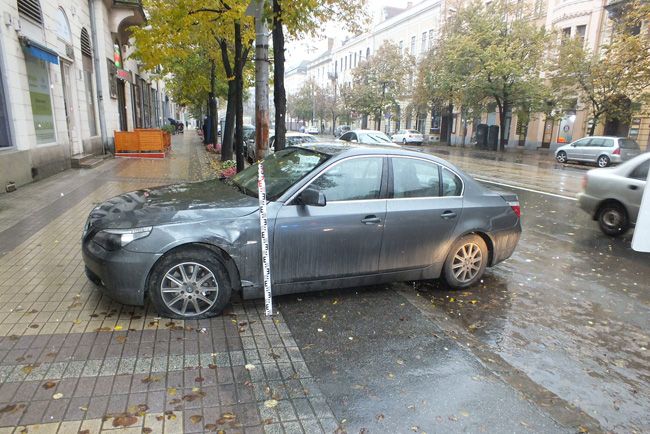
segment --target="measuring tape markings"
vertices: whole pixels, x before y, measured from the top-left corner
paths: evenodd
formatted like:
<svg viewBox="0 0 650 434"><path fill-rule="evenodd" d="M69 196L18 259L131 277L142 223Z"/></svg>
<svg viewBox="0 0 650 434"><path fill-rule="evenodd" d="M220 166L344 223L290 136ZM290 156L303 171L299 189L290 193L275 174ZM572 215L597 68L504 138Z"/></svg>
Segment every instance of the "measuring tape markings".
<svg viewBox="0 0 650 434"><path fill-rule="evenodd" d="M268 236L267 202L266 197L266 189L263 165L260 161L258 165L258 186L260 209L261 244L262 250L263 279L264 285L265 312L267 316L273 315L272 302L271 277L270 262L270 256Z"/></svg>

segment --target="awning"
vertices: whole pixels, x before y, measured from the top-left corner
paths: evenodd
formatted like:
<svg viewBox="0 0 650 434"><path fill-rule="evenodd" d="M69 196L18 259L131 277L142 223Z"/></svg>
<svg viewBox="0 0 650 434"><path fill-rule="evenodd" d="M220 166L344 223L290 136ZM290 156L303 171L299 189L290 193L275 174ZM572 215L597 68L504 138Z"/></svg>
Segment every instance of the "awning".
<svg viewBox="0 0 650 434"><path fill-rule="evenodd" d="M21 37L21 42L26 52L32 56L50 63L57 65L59 64L59 57L57 53L49 49L44 46L33 41L25 37Z"/></svg>

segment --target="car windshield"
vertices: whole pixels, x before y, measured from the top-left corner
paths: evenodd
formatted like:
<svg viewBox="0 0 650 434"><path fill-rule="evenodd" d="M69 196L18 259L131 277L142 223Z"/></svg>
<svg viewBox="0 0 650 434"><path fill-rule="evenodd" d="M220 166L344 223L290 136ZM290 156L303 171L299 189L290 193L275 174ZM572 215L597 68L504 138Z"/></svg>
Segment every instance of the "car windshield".
<svg viewBox="0 0 650 434"><path fill-rule="evenodd" d="M267 200L275 200L294 184L303 178L309 173L328 159L329 155L302 148L289 148L272 154L263 160L267 195ZM228 182L249 196L258 197L258 165L254 164L233 177Z"/></svg>
<svg viewBox="0 0 650 434"><path fill-rule="evenodd" d="M420 132L415 130L408 130L408 133L413 134L420 134Z"/></svg>
<svg viewBox="0 0 650 434"><path fill-rule="evenodd" d="M389 137L384 134L380 132L374 132L370 133L358 133L360 143L367 143L371 144L376 143L392 143Z"/></svg>

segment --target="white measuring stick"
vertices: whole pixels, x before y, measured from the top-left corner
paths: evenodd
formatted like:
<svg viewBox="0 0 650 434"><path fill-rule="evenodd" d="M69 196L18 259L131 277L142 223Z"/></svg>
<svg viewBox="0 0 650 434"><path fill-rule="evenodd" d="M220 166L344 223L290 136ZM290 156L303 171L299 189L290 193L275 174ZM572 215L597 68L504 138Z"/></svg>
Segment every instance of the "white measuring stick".
<svg viewBox="0 0 650 434"><path fill-rule="evenodd" d="M271 277L270 264L270 256L268 236L267 204L266 197L266 190L263 165L260 161L258 165L258 186L260 209L261 244L264 287L265 311L267 316L273 315L272 302Z"/></svg>

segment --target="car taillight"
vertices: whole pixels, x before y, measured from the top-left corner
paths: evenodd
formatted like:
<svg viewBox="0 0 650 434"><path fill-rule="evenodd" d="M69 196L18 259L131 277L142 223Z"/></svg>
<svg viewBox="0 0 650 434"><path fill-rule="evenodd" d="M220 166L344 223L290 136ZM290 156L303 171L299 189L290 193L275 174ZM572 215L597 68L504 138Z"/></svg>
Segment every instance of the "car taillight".
<svg viewBox="0 0 650 434"><path fill-rule="evenodd" d="M621 151L620 146L619 148L618 145L612 153L614 155L620 155L621 153Z"/></svg>
<svg viewBox="0 0 650 434"><path fill-rule="evenodd" d="M517 201L510 201L512 202L508 202L508 204L519 218L521 217L521 210L520 203Z"/></svg>

